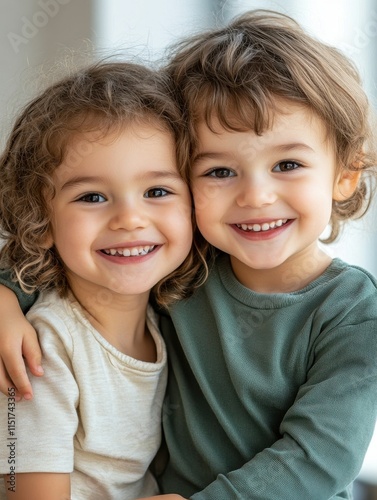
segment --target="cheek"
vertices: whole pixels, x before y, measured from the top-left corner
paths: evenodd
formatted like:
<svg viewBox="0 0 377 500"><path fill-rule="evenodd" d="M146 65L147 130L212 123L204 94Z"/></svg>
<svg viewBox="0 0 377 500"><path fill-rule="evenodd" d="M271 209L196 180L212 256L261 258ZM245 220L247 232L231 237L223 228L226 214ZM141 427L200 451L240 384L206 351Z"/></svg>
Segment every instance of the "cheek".
<svg viewBox="0 0 377 500"><path fill-rule="evenodd" d="M205 191L205 195L203 195L203 191L197 191L193 193L194 198L195 218L198 228L204 238L209 239L213 238L219 229L222 218L227 209L227 205L224 190L221 195L219 186L208 186Z"/></svg>
<svg viewBox="0 0 377 500"><path fill-rule="evenodd" d="M308 230L318 238L325 229L330 220L332 211L332 198L331 193L327 187L322 186L322 188L309 190L303 190L297 193L294 208L299 217L299 226L301 231L308 231Z"/></svg>
<svg viewBox="0 0 377 500"><path fill-rule="evenodd" d="M331 210L332 206L332 188L330 183L317 183L314 179L312 183L301 186L299 185L294 188L291 186L289 189L289 197L295 205L298 210L315 214L317 212Z"/></svg>
<svg viewBox="0 0 377 500"><path fill-rule="evenodd" d="M193 233L193 225L192 220L191 209L190 212L187 212L184 217L175 218L175 219L170 226L170 231L172 232L175 239L177 241L185 247L189 246L190 247L192 243Z"/></svg>
<svg viewBox="0 0 377 500"><path fill-rule="evenodd" d="M213 216L213 211L208 209L206 210L199 210L195 212L196 224L199 230L203 237L211 243L216 245L217 237L219 226L217 223L217 219Z"/></svg>
<svg viewBox="0 0 377 500"><path fill-rule="evenodd" d="M55 217L52 224L54 241L57 248L71 248L76 250L81 248L94 228L95 223L78 216L72 216L68 213L64 213L64 217L56 216Z"/></svg>
<svg viewBox="0 0 377 500"><path fill-rule="evenodd" d="M177 211L178 215L185 221L190 221L190 225L191 224L191 220L193 207L192 202L190 194L186 199L186 200L182 201L176 205L176 208L172 210L174 211L172 212Z"/></svg>
<svg viewBox="0 0 377 500"><path fill-rule="evenodd" d="M180 203L176 205L171 205L167 206L164 212L159 213L158 222L161 231L165 233L173 241L179 241L184 245L191 244L192 236L192 204L188 199L187 203Z"/></svg>
<svg viewBox="0 0 377 500"><path fill-rule="evenodd" d="M196 213L207 209L211 209L211 205L216 204L220 195L221 186L214 184L198 183L193 185L192 189L193 193L194 204Z"/></svg>

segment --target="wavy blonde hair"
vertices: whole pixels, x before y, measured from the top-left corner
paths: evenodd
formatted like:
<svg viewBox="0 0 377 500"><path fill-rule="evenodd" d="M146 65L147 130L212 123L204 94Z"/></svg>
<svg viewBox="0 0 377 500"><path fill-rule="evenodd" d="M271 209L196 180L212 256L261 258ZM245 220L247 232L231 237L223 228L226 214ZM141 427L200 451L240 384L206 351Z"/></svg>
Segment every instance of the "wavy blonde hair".
<svg viewBox="0 0 377 500"><path fill-rule="evenodd" d="M362 170L361 179L353 195L344 201L334 201L330 223L330 233L325 242L330 243L339 236L342 223L348 219L361 217L369 207L374 184L371 180L376 174L377 154L370 108L357 71L352 62L336 49L321 42L308 35L291 17L272 11L256 10L247 12L231 21L226 27L207 31L179 42L171 51L166 69L173 81L192 136L191 157L194 156L197 142L196 127L198 122L205 121L210 129L215 117L226 130L241 131L251 130L260 135L271 126L276 108L277 99L283 99L306 106L324 121L330 139L334 145L337 159L341 170ZM198 244L206 252L212 247L197 233ZM187 162L186 180L190 181L190 164Z"/></svg>
<svg viewBox="0 0 377 500"><path fill-rule="evenodd" d="M110 132L118 132L131 123L149 123L171 133L176 142L177 166L184 168L188 158L188 141L180 110L172 97L169 79L164 75L137 64L105 61L90 66L81 70L51 86L30 102L16 121L0 160L0 217L1 235L5 242L0 255L2 267L10 268L14 277L26 292L55 287L63 296L68 291L68 284L63 263L54 247L47 249L45 243L50 229L51 215L50 202L55 194L52 178L53 171L65 160L67 146L72 138L79 133L95 130L104 135ZM201 254L193 247L189 255L180 267L156 285L155 292L158 303L165 307L175 300L189 296L195 286L199 285L204 275Z"/></svg>

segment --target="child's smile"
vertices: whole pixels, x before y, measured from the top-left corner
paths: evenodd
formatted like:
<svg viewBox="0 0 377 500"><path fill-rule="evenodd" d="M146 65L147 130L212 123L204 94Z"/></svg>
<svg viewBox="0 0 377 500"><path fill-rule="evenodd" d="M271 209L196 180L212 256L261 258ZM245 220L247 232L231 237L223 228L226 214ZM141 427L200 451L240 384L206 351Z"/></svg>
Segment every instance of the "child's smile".
<svg viewBox="0 0 377 500"><path fill-rule="evenodd" d="M105 249L100 251L104 253L110 257L138 257L147 255L159 247L157 245L144 244L143 246L133 246Z"/></svg>
<svg viewBox="0 0 377 500"><path fill-rule="evenodd" d="M233 225L234 229L246 238L255 241L263 239L267 239L272 238L276 236L281 232L285 230L285 226L289 225L292 221L292 219L277 219L273 220L262 220L247 222L237 223Z"/></svg>

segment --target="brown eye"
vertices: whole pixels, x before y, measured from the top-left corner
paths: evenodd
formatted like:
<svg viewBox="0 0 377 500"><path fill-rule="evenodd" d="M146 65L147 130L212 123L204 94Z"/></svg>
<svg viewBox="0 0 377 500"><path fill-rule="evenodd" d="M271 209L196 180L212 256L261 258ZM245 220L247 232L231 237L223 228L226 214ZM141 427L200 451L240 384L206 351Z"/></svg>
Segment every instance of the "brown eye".
<svg viewBox="0 0 377 500"><path fill-rule="evenodd" d="M219 179L232 177L235 176L234 172L231 170L227 168L215 168L206 174L206 176L211 177L219 178Z"/></svg>
<svg viewBox="0 0 377 500"><path fill-rule="evenodd" d="M155 198L164 197L168 195L169 193L168 191L162 188L152 188L147 191L144 196L146 197L144 198Z"/></svg>
<svg viewBox="0 0 377 500"><path fill-rule="evenodd" d="M295 170L301 166L299 163L291 161L285 161L277 164L273 169L274 172L288 172L290 171Z"/></svg>
<svg viewBox="0 0 377 500"><path fill-rule="evenodd" d="M104 196L98 193L87 193L79 198L77 201L80 201L88 203L102 203L106 200Z"/></svg>

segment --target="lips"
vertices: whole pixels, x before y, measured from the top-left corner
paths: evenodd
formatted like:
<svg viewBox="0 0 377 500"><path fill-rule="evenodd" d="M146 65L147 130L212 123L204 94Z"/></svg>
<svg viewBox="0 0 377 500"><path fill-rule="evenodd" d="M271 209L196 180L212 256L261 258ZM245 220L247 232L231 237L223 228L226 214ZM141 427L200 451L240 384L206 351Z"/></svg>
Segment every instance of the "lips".
<svg viewBox="0 0 377 500"><path fill-rule="evenodd" d="M112 248L100 250L107 255L115 256L130 257L134 257L143 256L148 254L153 251L156 247L156 245L147 245L143 246L139 246L122 248Z"/></svg>
<svg viewBox="0 0 377 500"><path fill-rule="evenodd" d="M260 223L254 223L248 224L244 223L240 224L234 224L236 225L238 229L248 232L261 232L266 231L280 227L287 223L288 219L278 219L272 221Z"/></svg>

